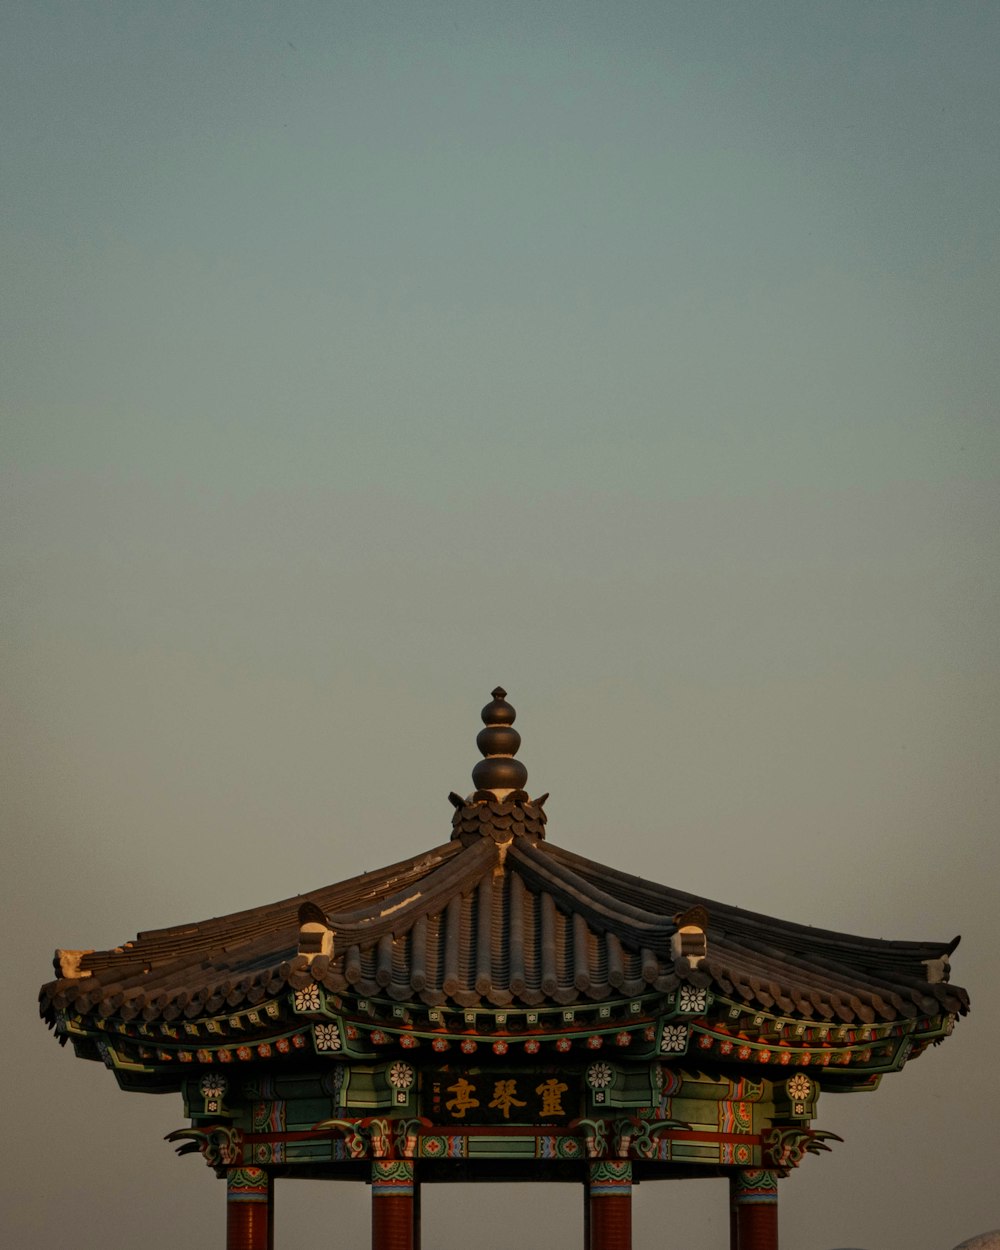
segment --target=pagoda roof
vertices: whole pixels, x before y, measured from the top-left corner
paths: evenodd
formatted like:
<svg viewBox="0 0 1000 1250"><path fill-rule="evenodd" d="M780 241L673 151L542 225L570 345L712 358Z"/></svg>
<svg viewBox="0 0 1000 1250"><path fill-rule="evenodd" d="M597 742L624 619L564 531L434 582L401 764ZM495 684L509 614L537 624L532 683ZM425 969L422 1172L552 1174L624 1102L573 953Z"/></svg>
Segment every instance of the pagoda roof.
<svg viewBox="0 0 1000 1250"><path fill-rule="evenodd" d="M283 901L203 921L150 930L109 951L56 951L56 978L40 990L41 1014L52 1024L61 1011L128 1021L189 1021L246 1008L289 988L317 981L333 992L428 1005L522 1007L598 1003L691 984L765 1011L821 1023L868 1023L967 1011L968 994L946 980L953 941L890 941L849 935L784 921L670 888L582 857L546 841L544 799L532 801L522 787L527 773L514 755L520 740L502 689L482 714L487 726L477 739L484 757L473 774L478 789L467 799L450 796L455 807L451 840L417 856Z"/></svg>

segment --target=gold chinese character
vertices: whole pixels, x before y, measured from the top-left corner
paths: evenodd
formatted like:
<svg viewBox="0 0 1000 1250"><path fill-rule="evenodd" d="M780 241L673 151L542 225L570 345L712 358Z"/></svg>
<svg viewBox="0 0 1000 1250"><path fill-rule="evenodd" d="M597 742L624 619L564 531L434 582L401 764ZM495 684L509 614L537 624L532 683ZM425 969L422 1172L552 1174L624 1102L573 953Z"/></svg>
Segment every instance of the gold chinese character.
<svg viewBox="0 0 1000 1250"><path fill-rule="evenodd" d="M454 1093L455 1097L445 1103L446 1108L453 1113L454 1117L460 1119L464 1118L466 1111L479 1106L479 1101L471 1096L474 1092L474 1086L464 1078L460 1078L454 1085L447 1087L449 1091Z"/></svg>
<svg viewBox="0 0 1000 1250"><path fill-rule="evenodd" d="M541 1116L554 1115L565 1115L566 1113L562 1105L562 1094L568 1091L568 1086L553 1077L536 1088L535 1092L541 1096L542 1102L540 1112Z"/></svg>
<svg viewBox="0 0 1000 1250"><path fill-rule="evenodd" d="M496 1081L495 1084L493 1100L488 1104L490 1108L500 1109L505 1119L508 1118L511 1106L524 1107L526 1103L516 1098L516 1083L514 1079Z"/></svg>

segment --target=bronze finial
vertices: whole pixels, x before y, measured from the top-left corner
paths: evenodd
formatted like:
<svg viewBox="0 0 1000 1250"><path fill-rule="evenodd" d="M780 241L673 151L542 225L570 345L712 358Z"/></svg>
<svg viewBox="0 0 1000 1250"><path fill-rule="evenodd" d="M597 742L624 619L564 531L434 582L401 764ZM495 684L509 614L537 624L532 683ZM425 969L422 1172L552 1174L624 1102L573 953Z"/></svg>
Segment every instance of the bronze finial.
<svg viewBox="0 0 1000 1250"><path fill-rule="evenodd" d="M481 715L485 728L479 732L476 740L478 748L484 757L473 769L472 778L477 791L508 792L523 789L527 779L527 771L523 763L513 758L520 746L520 735L513 727L516 711L506 700L506 691L498 685L492 692L493 700L482 709Z"/></svg>

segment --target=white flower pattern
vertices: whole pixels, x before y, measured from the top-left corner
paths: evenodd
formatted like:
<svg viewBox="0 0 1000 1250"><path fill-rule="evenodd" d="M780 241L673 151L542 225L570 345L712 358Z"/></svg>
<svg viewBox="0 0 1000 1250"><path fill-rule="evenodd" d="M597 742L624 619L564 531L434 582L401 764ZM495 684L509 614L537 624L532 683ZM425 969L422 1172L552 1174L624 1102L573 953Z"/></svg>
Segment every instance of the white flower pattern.
<svg viewBox="0 0 1000 1250"><path fill-rule="evenodd" d="M202 1078L200 1084L200 1091L204 1098L222 1098L227 1090L227 1081L220 1073L206 1073Z"/></svg>
<svg viewBox="0 0 1000 1250"><path fill-rule="evenodd" d="M412 1086L415 1075L414 1068L410 1065L401 1061L395 1061L388 1070L388 1079L393 1088L397 1090L406 1090Z"/></svg>
<svg viewBox="0 0 1000 1250"><path fill-rule="evenodd" d="M318 1024L313 1027L316 1050L321 1051L337 1051L341 1050L342 1045L339 1027L335 1024Z"/></svg>
<svg viewBox="0 0 1000 1250"><path fill-rule="evenodd" d="M662 1052L671 1053L680 1053L686 1049L688 1034L687 1026L681 1025L668 1025L664 1026L660 1048Z"/></svg>
<svg viewBox="0 0 1000 1250"><path fill-rule="evenodd" d="M603 1089L610 1085L612 1078L612 1070L609 1064L605 1062L597 1062L590 1065L586 1074L586 1079L591 1087L597 1089Z"/></svg>
<svg viewBox="0 0 1000 1250"><path fill-rule="evenodd" d="M299 1012L316 1011L320 1009L319 986L314 983L294 991L294 1009Z"/></svg>
<svg viewBox="0 0 1000 1250"><path fill-rule="evenodd" d="M705 1011L707 1006L707 991L703 988L696 988L685 985L680 987L678 995L678 1009L687 1013L700 1013Z"/></svg>

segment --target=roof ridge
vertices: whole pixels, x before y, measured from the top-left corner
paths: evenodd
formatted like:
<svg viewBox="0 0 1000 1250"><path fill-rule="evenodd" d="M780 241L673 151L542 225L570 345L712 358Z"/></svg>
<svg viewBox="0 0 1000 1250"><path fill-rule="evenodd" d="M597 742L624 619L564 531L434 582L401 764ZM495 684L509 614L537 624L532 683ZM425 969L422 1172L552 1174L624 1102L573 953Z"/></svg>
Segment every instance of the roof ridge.
<svg viewBox="0 0 1000 1250"><path fill-rule="evenodd" d="M702 905L707 909L711 920L719 927L720 922L729 921L721 926L732 930L744 924L751 930L765 925L769 931L779 930L791 934L807 934L815 941L838 948L855 947L859 953L870 953L873 947L882 952L898 952L934 958L944 952L951 953L957 945L958 939L947 941L906 941L867 937L787 920L668 887L585 858L556 844L548 843L546 852L555 859L564 860L578 872L580 866L587 866L604 881L620 881L649 895L659 896L663 899ZM667 906L679 910L671 901ZM585 872L579 872L586 879L590 879Z"/></svg>
<svg viewBox="0 0 1000 1250"><path fill-rule="evenodd" d="M388 933L397 934L407 931L421 917L432 913L457 892L470 892L499 861L499 848L491 839L483 839L462 848L461 852L436 867L427 877L419 879L424 887L414 891L410 885L388 897L374 900L375 907L358 908L348 913L327 913L327 920L336 937L334 941L368 943Z"/></svg>
<svg viewBox="0 0 1000 1250"><path fill-rule="evenodd" d="M560 896L568 910L578 909L591 926L600 931L613 931L633 946L645 943L652 949L664 954L669 946L669 940L676 928L671 918L633 906L584 878L565 865L551 862L551 850L520 840L511 846L509 856L525 879L554 896Z"/></svg>

